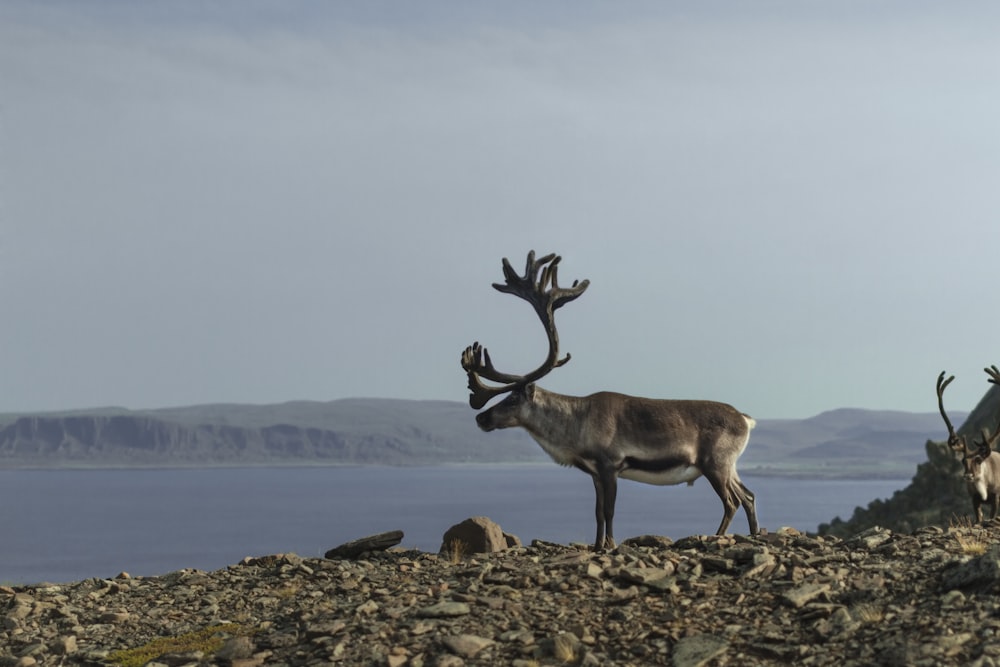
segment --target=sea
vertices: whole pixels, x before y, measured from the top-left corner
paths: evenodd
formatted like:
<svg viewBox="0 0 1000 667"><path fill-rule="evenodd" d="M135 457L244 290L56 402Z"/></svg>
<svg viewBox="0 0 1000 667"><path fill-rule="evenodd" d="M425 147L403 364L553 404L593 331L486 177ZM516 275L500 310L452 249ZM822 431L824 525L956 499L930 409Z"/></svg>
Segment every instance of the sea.
<svg viewBox="0 0 1000 667"><path fill-rule="evenodd" d="M587 475L552 464L485 464L418 467L325 467L63 470L0 470L0 584L64 583L93 577L110 578L124 571L133 576L152 576L189 568L211 571L235 564L246 557L292 552L304 557L320 557L330 548L361 537L392 530L404 531L402 546L436 553L446 529L472 516L487 516L528 545L533 538L558 543L593 543L595 530L593 484ZM855 509L907 486L910 480L826 480L744 476L743 481L756 495L760 525L772 531L787 525L808 532L836 517L849 518ZM617 540L653 533L673 538L714 533L722 517L722 504L704 478L689 486L656 487L623 480L619 484L614 530ZM747 533L746 517L741 508L729 531Z"/></svg>

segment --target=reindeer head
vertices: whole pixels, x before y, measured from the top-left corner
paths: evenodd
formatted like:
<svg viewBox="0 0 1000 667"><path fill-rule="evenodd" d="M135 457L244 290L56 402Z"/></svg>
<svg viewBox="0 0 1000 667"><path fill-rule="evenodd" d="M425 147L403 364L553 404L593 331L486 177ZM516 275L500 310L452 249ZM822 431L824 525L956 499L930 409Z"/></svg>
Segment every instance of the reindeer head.
<svg viewBox="0 0 1000 667"><path fill-rule="evenodd" d="M533 307L545 329L549 344L549 352L543 364L524 376L500 372L495 369L486 348L476 342L462 353L461 363L468 376L468 386L471 392L469 402L473 409L482 409L493 397L510 394L493 408L477 415L477 421L484 431L517 425L517 415L522 406L531 401L534 393L534 382L548 374L552 370L567 363L571 358L569 354L559 360L558 337L554 320L554 310L579 297L589 285L589 280L575 281L570 288L559 288L557 273L561 257L551 254L536 260L534 251L529 251L524 276L518 276L506 258L502 259L505 284L494 283L493 287L499 291L512 294L529 302ZM503 383L499 386L485 385L482 380Z"/></svg>
<svg viewBox="0 0 1000 667"><path fill-rule="evenodd" d="M962 461L964 469L964 478L968 483L976 484L982 480L982 468L983 464L993 451L992 447L996 439L997 434L991 437L986 429L982 429L983 440L975 443L977 448L973 449L966 448L963 453Z"/></svg>
<svg viewBox="0 0 1000 667"><path fill-rule="evenodd" d="M987 428L983 428L981 433L982 439L974 443L977 447L973 450L966 449L963 458L963 463L965 470L965 477L966 481L977 486L981 495L985 500L986 494L984 483L983 465L993 452L995 444L1000 437L1000 425L998 425L991 436ZM983 370L990 376L988 382L1000 385L1000 370L995 365Z"/></svg>

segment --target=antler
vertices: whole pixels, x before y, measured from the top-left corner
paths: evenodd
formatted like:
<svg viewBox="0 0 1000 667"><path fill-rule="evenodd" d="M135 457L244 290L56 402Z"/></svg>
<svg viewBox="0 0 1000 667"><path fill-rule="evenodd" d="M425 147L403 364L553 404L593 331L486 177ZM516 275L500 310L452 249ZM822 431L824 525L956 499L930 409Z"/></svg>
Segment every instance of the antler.
<svg viewBox="0 0 1000 667"><path fill-rule="evenodd" d="M530 302L546 330L549 343L549 353L542 365L525 375L517 375L496 371L486 349L476 342L462 353L462 366L469 378L470 404L474 409L479 409L495 396L506 393L540 379L552 370L567 363L572 357L568 354L559 360L558 337L554 320L555 310L580 296L589 285L589 280L575 281L570 289L558 286L558 265L562 258L554 254L548 254L536 260L534 250L528 253L524 276L519 276L505 257L502 261L506 283L494 283L493 287L499 291L512 294ZM500 386L489 386L482 383L482 379L504 383Z"/></svg>
<svg viewBox="0 0 1000 667"><path fill-rule="evenodd" d="M982 429L983 442L979 444L980 454L987 454L994 449L994 446L1000 437L1000 425L998 425L992 437L986 428ZM983 370L990 376L988 382L998 385L1000 385L1000 371L995 364L990 367Z"/></svg>
<svg viewBox="0 0 1000 667"><path fill-rule="evenodd" d="M947 427L949 436L948 441L949 446L956 451L960 449L967 450L967 445L964 438L957 435L953 426L946 413L943 402L943 395L946 388L955 378L953 375L945 379L945 371L942 371L937 380L937 391L939 410Z"/></svg>

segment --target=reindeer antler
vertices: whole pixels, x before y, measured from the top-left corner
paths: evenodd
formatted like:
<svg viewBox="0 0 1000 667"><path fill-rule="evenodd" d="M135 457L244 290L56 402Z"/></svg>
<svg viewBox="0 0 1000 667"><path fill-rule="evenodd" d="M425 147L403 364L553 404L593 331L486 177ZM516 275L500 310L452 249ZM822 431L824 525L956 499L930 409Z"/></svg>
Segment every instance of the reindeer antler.
<svg viewBox="0 0 1000 667"><path fill-rule="evenodd" d="M558 265L562 258L554 254L548 254L536 260L534 250L528 253L524 276L518 276L507 258L502 260L505 283L494 283L493 287L499 291L512 294L530 302L545 328L549 343L549 353L542 365L524 376L500 372L495 369L486 348L476 342L462 353L462 366L469 378L470 404L474 409L479 409L495 396L506 393L535 381L571 359L569 354L559 360L558 335L554 320L555 310L580 296L589 285L589 280L575 281L570 289L558 286ZM482 379L504 383L502 386L494 387L483 384Z"/></svg>
<svg viewBox="0 0 1000 667"><path fill-rule="evenodd" d="M994 446L1000 437L1000 423L991 436L985 427L982 430L983 441L979 444L980 453L986 455L995 448ZM982 369L989 375L988 382L998 385L1000 385L1000 371L995 364L990 367Z"/></svg>
<svg viewBox="0 0 1000 667"><path fill-rule="evenodd" d="M949 434L948 443L951 448L957 451L960 449L967 450L967 445L964 438L957 435L953 426L945 410L943 402L943 395L946 388L955 378L953 375L945 379L945 371L942 371L938 377L936 385L937 389L938 403L940 413L946 425Z"/></svg>

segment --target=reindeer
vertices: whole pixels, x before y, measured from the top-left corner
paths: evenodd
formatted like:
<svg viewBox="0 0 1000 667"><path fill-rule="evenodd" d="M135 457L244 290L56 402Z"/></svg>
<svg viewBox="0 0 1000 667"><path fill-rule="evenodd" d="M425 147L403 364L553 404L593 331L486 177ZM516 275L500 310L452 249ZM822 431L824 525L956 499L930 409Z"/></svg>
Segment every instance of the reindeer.
<svg viewBox="0 0 1000 667"><path fill-rule="evenodd" d="M954 380L954 376L945 377L945 372L941 372L937 381L937 390L939 410L947 427L949 447L961 455L964 472L963 476L971 499L976 520L981 523L983 519L982 504L989 503L991 510L990 518L995 520L1000 510L1000 454L993 449L996 442L1000 437L1000 425L991 436L986 428L982 429L982 441L974 442L975 448L969 447L964 436L957 435L947 415L943 403L943 394L948 385ZM988 381L994 384L1000 384L1000 370L995 366L983 369L990 377Z"/></svg>
<svg viewBox="0 0 1000 667"><path fill-rule="evenodd" d="M597 525L595 550L616 548L612 525L619 478L657 485L691 484L704 474L722 501L725 513L716 534L724 534L741 504L746 514L751 535L759 533L754 495L740 480L735 464L746 446L755 420L727 404L701 400L662 400L636 397L605 391L582 397L561 395L538 387L533 383L570 360L570 354L560 359L554 311L584 293L590 281L575 281L570 288L559 287L557 276L560 257L552 253L536 260L534 250L528 253L524 277L517 275L507 258L502 260L506 284L493 283L493 288L529 301L544 326L550 347L543 365L523 376L496 371L486 349L477 342L465 349L460 362L467 373L471 408L479 410L495 397L508 394L502 401L475 416L483 431L515 427L524 428L557 464L579 468L592 477L596 495L595 513ZM503 384L496 386L484 384L482 380Z"/></svg>

